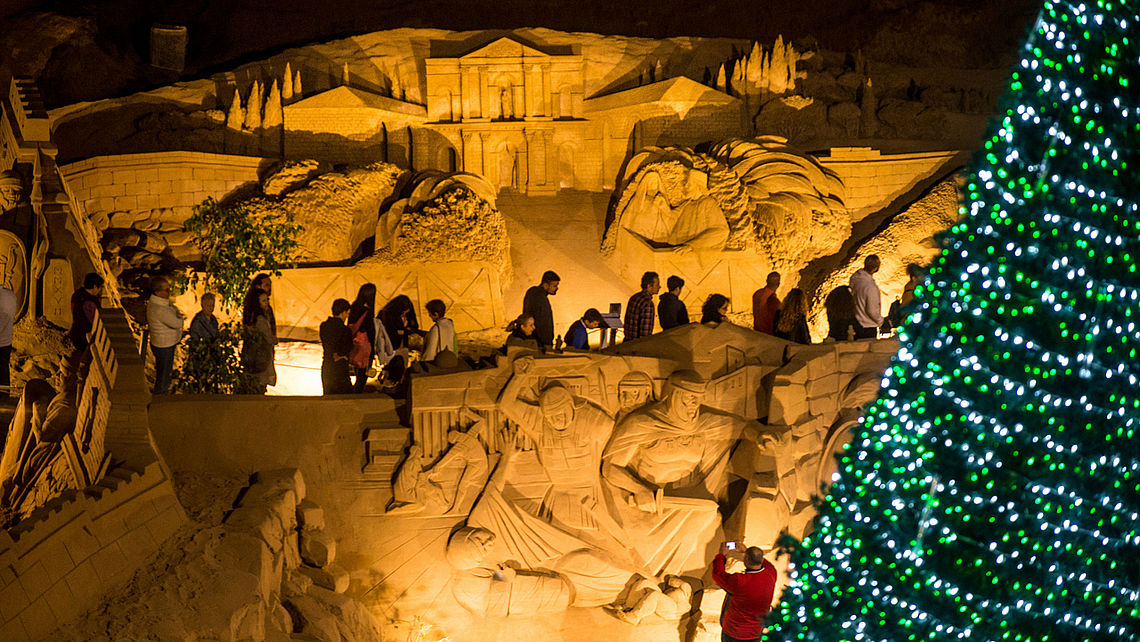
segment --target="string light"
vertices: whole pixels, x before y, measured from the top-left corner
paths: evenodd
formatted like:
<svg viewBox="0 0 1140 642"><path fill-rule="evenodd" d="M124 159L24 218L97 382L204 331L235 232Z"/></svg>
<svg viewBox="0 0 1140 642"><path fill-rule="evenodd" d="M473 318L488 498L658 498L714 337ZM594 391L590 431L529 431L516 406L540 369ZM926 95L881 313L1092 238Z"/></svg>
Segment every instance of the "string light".
<svg viewBox="0 0 1140 642"><path fill-rule="evenodd" d="M829 642L973 639L1011 641L1140 641L1140 329L1140 185L1134 165L1140 157L1140 27L1137 1L1091 0L1087 2L1046 2L1014 71L1000 117L971 169L962 220L942 237L944 249L918 293L879 399L868 411L821 508L814 533L797 547L793 579L770 626L770 639Z"/></svg>

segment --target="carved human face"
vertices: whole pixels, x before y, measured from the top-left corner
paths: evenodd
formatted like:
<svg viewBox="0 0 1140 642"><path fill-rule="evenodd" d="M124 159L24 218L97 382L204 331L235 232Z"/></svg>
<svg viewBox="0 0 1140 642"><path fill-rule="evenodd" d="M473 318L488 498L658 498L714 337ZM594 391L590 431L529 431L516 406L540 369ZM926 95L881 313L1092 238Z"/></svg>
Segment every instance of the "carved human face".
<svg viewBox="0 0 1140 642"><path fill-rule="evenodd" d="M0 213L8 211L16 206L20 199L22 190L18 185L0 185Z"/></svg>
<svg viewBox="0 0 1140 642"><path fill-rule="evenodd" d="M477 528L469 535L468 539L473 545L474 549L478 552L480 559L486 558L490 553L493 548L495 541L495 534L487 529Z"/></svg>
<svg viewBox="0 0 1140 642"><path fill-rule="evenodd" d="M456 534L448 545L447 559L455 568L466 569L487 565L492 553L496 539L495 534L487 529L479 528L469 529L466 533L461 532Z"/></svg>
<svg viewBox="0 0 1140 642"><path fill-rule="evenodd" d="M569 427L573 418L573 409L569 404L555 410L544 413L544 416L548 424L556 431L564 431Z"/></svg>
<svg viewBox="0 0 1140 642"><path fill-rule="evenodd" d="M639 407L647 402L650 396L650 390L648 386L642 385L624 385L619 387L618 394L620 408L624 410L628 410Z"/></svg>
<svg viewBox="0 0 1140 642"><path fill-rule="evenodd" d="M676 419L683 423L691 423L697 420L703 395L695 392L679 389L675 389L670 396L670 414Z"/></svg>

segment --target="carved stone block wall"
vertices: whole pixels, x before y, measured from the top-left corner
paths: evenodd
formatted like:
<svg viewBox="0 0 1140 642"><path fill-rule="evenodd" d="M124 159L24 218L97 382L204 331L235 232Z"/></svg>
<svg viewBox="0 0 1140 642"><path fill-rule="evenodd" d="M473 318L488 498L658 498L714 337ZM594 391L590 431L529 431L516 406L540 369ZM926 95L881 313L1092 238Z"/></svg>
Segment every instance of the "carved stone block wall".
<svg viewBox="0 0 1140 642"><path fill-rule="evenodd" d="M829 155L818 157L820 164L837 173L842 180L846 189L845 203L849 210L852 222L856 222L870 214L879 211L907 193L911 189L940 178L949 171L961 165L964 159L963 152L952 151L881 155L879 151L869 148L832 148Z"/></svg>
<svg viewBox="0 0 1140 642"><path fill-rule="evenodd" d="M221 199L239 187L258 180L258 172L265 162L262 158L193 152L156 152L152 153L104 156L78 161L59 168L76 213L88 217L99 232L109 225L127 227L149 220L158 226L167 221L180 225L192 212L193 207L209 197Z"/></svg>
<svg viewBox="0 0 1140 642"><path fill-rule="evenodd" d="M156 461L137 472L121 468L113 471L98 484L82 493L71 493L50 503L19 524L11 533L0 531L0 639L16 642L44 639L49 632L98 604L106 594L130 578L169 537L185 523L186 517L162 468Z"/></svg>

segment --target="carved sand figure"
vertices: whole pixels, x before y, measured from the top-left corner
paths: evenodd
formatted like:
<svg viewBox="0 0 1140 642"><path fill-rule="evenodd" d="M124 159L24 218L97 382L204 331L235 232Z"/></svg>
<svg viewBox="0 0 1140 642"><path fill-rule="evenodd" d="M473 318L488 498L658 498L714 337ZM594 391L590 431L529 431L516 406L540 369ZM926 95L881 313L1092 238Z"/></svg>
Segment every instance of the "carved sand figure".
<svg viewBox="0 0 1140 642"><path fill-rule="evenodd" d="M603 409L574 395L561 385L551 385L540 393L537 404L523 399L522 394L528 373L534 364L534 357L527 356L516 359L513 364L514 375L503 390L499 403L505 415L518 425L520 430L535 443L535 450L551 485L542 500L538 515L545 520L560 527L573 530L597 530L599 526L597 516L601 496L599 472L603 445L612 431L613 421Z"/></svg>
<svg viewBox="0 0 1140 642"><path fill-rule="evenodd" d="M727 485L726 470L729 453L748 423L742 419L701 406L707 384L697 372L682 370L669 375L662 401L633 412L618 425L603 454L602 474L610 493L615 514L645 565L653 574L695 572L706 564L703 547L715 539L720 520L716 499L721 497Z"/></svg>
<svg viewBox="0 0 1140 642"><path fill-rule="evenodd" d="M537 615L564 610L567 606L586 607L600 606L612 602L628 582L631 572L616 565L602 552L587 548L577 549L551 559L545 568L516 568L517 563L504 555L495 533L485 528L467 526L457 530L449 540L446 557L453 570L452 592L458 602L468 611L478 616Z"/></svg>
<svg viewBox="0 0 1140 642"><path fill-rule="evenodd" d="M439 515L455 512L467 512L488 480L489 465L485 451L479 437L483 424L479 423L466 432L449 431L447 437L451 445L438 462L432 463L430 458L423 457L422 445L412 444L408 455L397 474L393 488L393 504L388 510L388 514L406 514Z"/></svg>
<svg viewBox="0 0 1140 642"><path fill-rule="evenodd" d="M647 373L640 371L631 371L621 378L618 384L618 408L615 418L615 423L619 423L633 411L654 400L653 381Z"/></svg>
<svg viewBox="0 0 1140 642"><path fill-rule="evenodd" d="M677 576L667 576L662 583L655 578L638 578L621 601L607 607L607 611L616 617L635 626L639 624L645 619L654 615L666 620L675 620L691 611L693 588L690 583Z"/></svg>
<svg viewBox="0 0 1140 642"><path fill-rule="evenodd" d="M12 170L6 170L0 173L0 214L4 214L14 209L21 199L23 194L23 181L19 173Z"/></svg>
<svg viewBox="0 0 1140 642"><path fill-rule="evenodd" d="M33 379L26 386L8 431L3 457L0 461L0 505L9 511L25 516L48 499L70 485L72 476L66 456L63 450L63 440L77 427L78 398L90 365L90 352L84 352L71 359L66 371L63 390L57 393L45 380ZM81 441L88 442L91 435L80 435Z"/></svg>
<svg viewBox="0 0 1140 642"><path fill-rule="evenodd" d="M693 250L740 250L753 248L770 258L774 265L792 268L837 251L850 232L851 221L844 202L846 189L839 177L812 157L788 146L785 138L766 135L752 139L736 139L715 145L705 154L682 146L649 147L632 156L616 190L619 195L603 239L602 253L607 256L620 249L622 235L632 235L658 248L685 248Z"/></svg>

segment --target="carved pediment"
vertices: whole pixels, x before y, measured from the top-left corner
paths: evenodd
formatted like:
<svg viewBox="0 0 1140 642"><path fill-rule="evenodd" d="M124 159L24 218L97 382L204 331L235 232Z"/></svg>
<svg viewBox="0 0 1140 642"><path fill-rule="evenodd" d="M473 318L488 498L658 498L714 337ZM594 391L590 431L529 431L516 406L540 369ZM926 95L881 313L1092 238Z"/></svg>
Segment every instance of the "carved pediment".
<svg viewBox="0 0 1140 642"><path fill-rule="evenodd" d="M465 60L483 58L514 58L525 57L530 58L535 57L548 58L552 55L539 50L508 36L503 36L460 57Z"/></svg>

